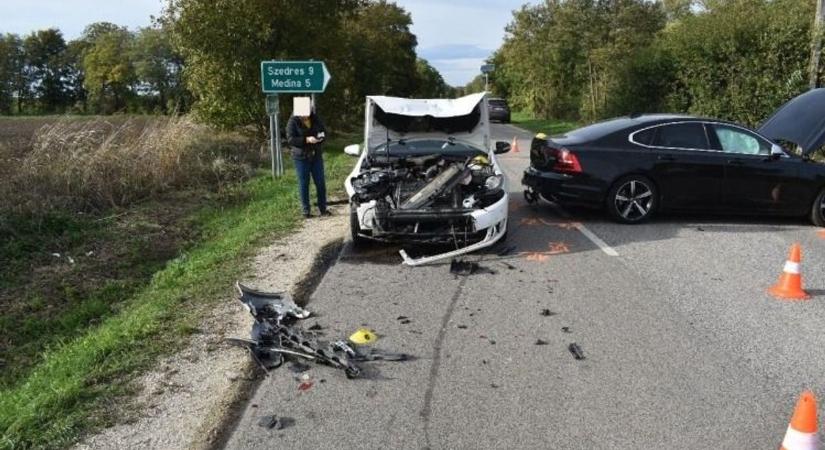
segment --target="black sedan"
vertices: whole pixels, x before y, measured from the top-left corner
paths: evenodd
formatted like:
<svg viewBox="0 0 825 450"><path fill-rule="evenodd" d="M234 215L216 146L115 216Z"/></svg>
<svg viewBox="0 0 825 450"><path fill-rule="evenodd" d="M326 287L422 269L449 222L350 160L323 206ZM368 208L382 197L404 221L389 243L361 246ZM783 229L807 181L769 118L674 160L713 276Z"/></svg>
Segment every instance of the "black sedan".
<svg viewBox="0 0 825 450"><path fill-rule="evenodd" d="M637 223L647 220L656 210L665 210L798 216L809 215L814 224L825 227L825 165L812 161L808 156L825 144L825 88L807 92L784 105L756 131L726 121L677 115L645 115L617 118L574 130L564 135L548 138L540 133L532 142L529 167L524 174L525 196L530 203L541 197L559 203L603 207L620 223ZM787 152L777 142L793 143L800 151L798 156Z"/></svg>

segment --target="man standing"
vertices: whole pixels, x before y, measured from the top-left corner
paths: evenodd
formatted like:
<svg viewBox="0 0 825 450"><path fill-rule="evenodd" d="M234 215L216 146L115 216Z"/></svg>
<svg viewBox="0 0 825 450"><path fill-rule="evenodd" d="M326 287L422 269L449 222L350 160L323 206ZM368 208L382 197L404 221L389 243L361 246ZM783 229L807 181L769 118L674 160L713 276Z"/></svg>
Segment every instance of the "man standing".
<svg viewBox="0 0 825 450"><path fill-rule="evenodd" d="M327 216L331 215L327 208L322 146L325 139L325 128L323 123L311 107L311 99L307 97L294 97L293 102L293 113L288 122L286 128L287 137L289 142L299 184L299 192L304 218L310 218L309 179L311 175L316 188L318 206L321 216Z"/></svg>

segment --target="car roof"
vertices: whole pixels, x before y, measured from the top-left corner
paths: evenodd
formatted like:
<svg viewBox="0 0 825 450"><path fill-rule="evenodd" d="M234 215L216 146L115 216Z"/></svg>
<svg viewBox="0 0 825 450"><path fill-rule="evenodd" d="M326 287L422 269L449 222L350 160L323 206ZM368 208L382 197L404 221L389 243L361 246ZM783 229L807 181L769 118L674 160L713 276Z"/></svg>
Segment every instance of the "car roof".
<svg viewBox="0 0 825 450"><path fill-rule="evenodd" d="M553 136L553 140L561 143L572 144L597 141L617 133L625 133L631 130L638 130L646 127L676 122L712 122L742 126L731 122L717 119L698 117L680 114L640 114L619 117L599 122L572 130L560 136Z"/></svg>
<svg viewBox="0 0 825 450"><path fill-rule="evenodd" d="M642 115L631 115L625 117L640 125L653 124L657 123L678 122L684 121L689 122L710 122L728 124L742 127L742 125L727 120L715 118L695 116L680 114L644 114Z"/></svg>

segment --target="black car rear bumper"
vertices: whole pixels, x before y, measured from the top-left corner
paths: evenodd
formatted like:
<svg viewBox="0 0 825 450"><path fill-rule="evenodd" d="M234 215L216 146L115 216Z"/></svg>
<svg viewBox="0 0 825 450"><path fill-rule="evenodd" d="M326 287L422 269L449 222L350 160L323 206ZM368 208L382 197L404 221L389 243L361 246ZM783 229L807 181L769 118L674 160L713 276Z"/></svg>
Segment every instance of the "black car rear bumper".
<svg viewBox="0 0 825 450"><path fill-rule="evenodd" d="M511 119L511 115L510 112L500 111L489 111L489 119L492 121L497 121L502 122L509 123Z"/></svg>
<svg viewBox="0 0 825 450"><path fill-rule="evenodd" d="M605 194L604 189L600 186L595 186L588 183L586 177L547 171L541 171L529 166L524 172L522 180L523 185L539 193L546 199L558 202L562 204L572 204L590 206L602 206Z"/></svg>

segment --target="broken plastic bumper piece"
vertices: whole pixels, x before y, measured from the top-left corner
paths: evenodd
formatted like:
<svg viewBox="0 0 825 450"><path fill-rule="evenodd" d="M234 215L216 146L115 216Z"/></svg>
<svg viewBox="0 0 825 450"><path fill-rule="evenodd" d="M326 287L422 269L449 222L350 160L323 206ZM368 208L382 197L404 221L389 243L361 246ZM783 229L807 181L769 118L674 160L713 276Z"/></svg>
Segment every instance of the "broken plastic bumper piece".
<svg viewBox="0 0 825 450"><path fill-rule="evenodd" d="M403 249L399 252L405 265L412 266L418 266L456 257L486 248L498 242L506 232L507 226L507 220L505 219L495 225L488 228L484 239L476 243L448 252L440 254L418 258L411 258Z"/></svg>

